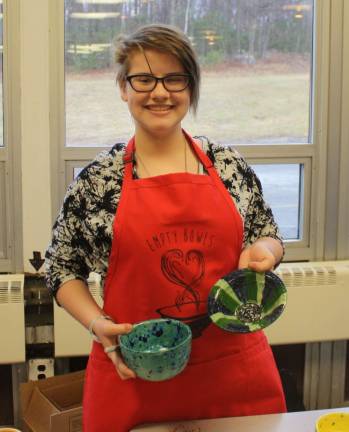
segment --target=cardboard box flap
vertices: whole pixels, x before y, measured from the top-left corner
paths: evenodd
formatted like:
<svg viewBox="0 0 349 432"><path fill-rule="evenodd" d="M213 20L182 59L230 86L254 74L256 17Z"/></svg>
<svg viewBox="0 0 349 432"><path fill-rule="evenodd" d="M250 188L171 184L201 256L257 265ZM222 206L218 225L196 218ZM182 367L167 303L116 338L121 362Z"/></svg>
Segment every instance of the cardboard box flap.
<svg viewBox="0 0 349 432"><path fill-rule="evenodd" d="M51 417L51 430L53 431L82 432L82 407L77 408L66 411L64 415L58 414L53 414Z"/></svg>
<svg viewBox="0 0 349 432"><path fill-rule="evenodd" d="M46 432L50 430L50 416L53 414L58 412L58 410L48 399L43 397L41 392L38 387L34 387L31 398L23 417L27 424L36 432ZM42 414L45 413L45 415Z"/></svg>
<svg viewBox="0 0 349 432"><path fill-rule="evenodd" d="M22 416L24 425L28 426L35 432L62 432L66 429L52 429L54 422L73 422L68 431L78 431L78 425L81 421L83 386L85 371L77 372L56 376L42 380L23 383L20 387ZM59 420L59 416L66 419Z"/></svg>
<svg viewBox="0 0 349 432"><path fill-rule="evenodd" d="M83 380L68 382L64 384L57 385L47 388L41 390L42 392L59 411L61 411L76 407L80 405L82 400L83 394L83 388L82 384Z"/></svg>
<svg viewBox="0 0 349 432"><path fill-rule="evenodd" d="M85 371L77 371L79 372L67 373L69 374L58 375L42 380L34 381L35 385L41 389L42 390L44 390L50 388L54 386L67 385L69 385L74 382L80 382L84 380L85 375Z"/></svg>
<svg viewBox="0 0 349 432"><path fill-rule="evenodd" d="M21 383L20 386L20 404L22 418L26 411L31 399L33 391L35 387L35 382L31 381L27 382L29 383Z"/></svg>

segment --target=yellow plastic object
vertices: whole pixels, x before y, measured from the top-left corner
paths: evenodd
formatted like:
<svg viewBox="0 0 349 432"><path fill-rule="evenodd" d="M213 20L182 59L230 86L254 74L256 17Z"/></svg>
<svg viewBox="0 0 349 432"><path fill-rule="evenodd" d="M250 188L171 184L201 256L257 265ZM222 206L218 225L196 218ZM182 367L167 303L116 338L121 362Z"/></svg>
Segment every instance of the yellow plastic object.
<svg viewBox="0 0 349 432"><path fill-rule="evenodd" d="M316 427L316 432L349 432L349 413L344 413L339 412L333 413L326 414L322 416L317 420Z"/></svg>

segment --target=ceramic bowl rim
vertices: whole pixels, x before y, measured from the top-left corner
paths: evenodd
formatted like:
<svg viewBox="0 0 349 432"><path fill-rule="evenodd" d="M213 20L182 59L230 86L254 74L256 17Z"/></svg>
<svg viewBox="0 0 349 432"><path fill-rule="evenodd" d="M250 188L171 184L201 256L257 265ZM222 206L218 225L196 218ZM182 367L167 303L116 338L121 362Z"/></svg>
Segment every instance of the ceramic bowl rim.
<svg viewBox="0 0 349 432"><path fill-rule="evenodd" d="M316 423L316 432L319 432L319 430L320 424L319 426L320 421L327 417L334 415L341 415L348 416L349 418L349 412L341 411L336 411L332 412L329 412L324 414L317 418Z"/></svg>
<svg viewBox="0 0 349 432"><path fill-rule="evenodd" d="M135 324L134 323L133 328L146 323L149 324L157 322L171 321L171 323L178 323L186 329L188 333L184 340L177 345L173 347L169 348L164 348L163 350L156 352L147 352L140 350L133 349L126 346L121 340L122 336L128 336L130 333L125 334L118 337L120 348L122 347L126 350L134 353L138 353L156 355L161 355L165 353L170 352L181 347L181 346L185 344L192 339L192 333L190 327L186 324L178 320L173 319L169 318L159 318L157 319L146 320Z"/></svg>
<svg viewBox="0 0 349 432"><path fill-rule="evenodd" d="M213 291L215 287L220 280L225 280L225 276L235 273L237 278L241 277L245 277L244 274L248 271L254 273L264 273L265 277L270 277L274 279L278 282L282 289L285 299L282 304L282 308L280 312L276 318L268 324L263 326L260 323L259 319L255 329L251 330L244 331L240 331L228 329L220 326L212 320L211 316L216 312L212 313L212 309L208 301L208 315L212 323L216 326L222 329L231 333L250 334L267 328L276 321L277 321L285 310L288 300L288 291L286 286L284 282L281 277L271 270L262 272L258 272L248 268L243 268L235 270L220 278L213 284L209 291L208 296L208 300L211 298L213 297ZM253 304L260 305L260 303L248 299L244 304L248 304L249 303ZM228 317L236 317L235 313L230 314L224 314L224 316ZM217 291L215 295L214 303L218 302L217 301ZM230 289L233 289L232 285ZM242 321L241 324L245 324ZM248 325L252 323L248 323Z"/></svg>
<svg viewBox="0 0 349 432"><path fill-rule="evenodd" d="M3 431L10 430L12 432L21 432L20 430L12 426L0 426L0 432L5 432Z"/></svg>

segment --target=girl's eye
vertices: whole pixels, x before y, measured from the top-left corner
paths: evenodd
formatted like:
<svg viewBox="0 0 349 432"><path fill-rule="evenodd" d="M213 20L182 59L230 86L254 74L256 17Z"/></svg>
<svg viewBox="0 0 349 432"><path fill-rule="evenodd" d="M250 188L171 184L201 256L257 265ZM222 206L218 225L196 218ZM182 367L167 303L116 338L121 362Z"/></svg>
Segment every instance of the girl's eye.
<svg viewBox="0 0 349 432"><path fill-rule="evenodd" d="M147 84L152 82L153 81L152 77L141 76L136 78L136 81L143 84Z"/></svg>
<svg viewBox="0 0 349 432"><path fill-rule="evenodd" d="M185 81L184 77L180 76L171 76L166 78L166 81L171 84L172 83L181 83Z"/></svg>

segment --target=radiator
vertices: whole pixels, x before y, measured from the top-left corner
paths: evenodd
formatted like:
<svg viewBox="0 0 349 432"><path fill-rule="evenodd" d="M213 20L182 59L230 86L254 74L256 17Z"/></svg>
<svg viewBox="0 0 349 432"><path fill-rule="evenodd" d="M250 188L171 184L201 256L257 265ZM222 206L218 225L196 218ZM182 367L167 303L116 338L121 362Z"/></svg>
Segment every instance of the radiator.
<svg viewBox="0 0 349 432"><path fill-rule="evenodd" d="M344 261L334 261L287 263L281 264L275 272L284 282L288 291L288 297L285 312L265 331L271 344L279 344L311 342L343 340L349 339L349 260Z"/></svg>
<svg viewBox="0 0 349 432"><path fill-rule="evenodd" d="M0 364L20 363L25 361L25 330L24 307L24 274L11 274L9 275L0 275L0 360Z"/></svg>
<svg viewBox="0 0 349 432"><path fill-rule="evenodd" d="M275 272L284 282L288 291L287 304L285 310L278 320L265 330L268 339L271 344L285 344L340 340L349 339L349 261L330 261L326 262L316 262L282 263ZM66 311L54 304L55 357L88 355L91 347L91 338L87 330L72 318ZM102 305L101 288L98 275L91 275L89 281L89 290L99 305Z"/></svg>

